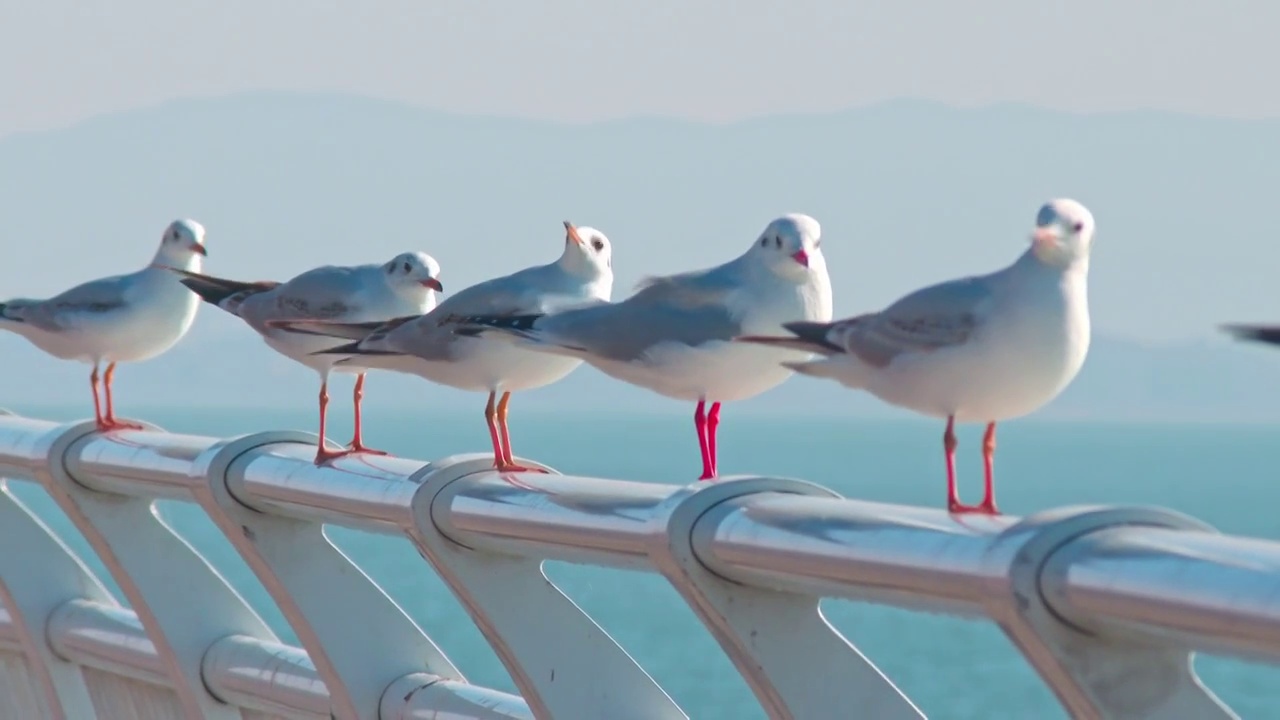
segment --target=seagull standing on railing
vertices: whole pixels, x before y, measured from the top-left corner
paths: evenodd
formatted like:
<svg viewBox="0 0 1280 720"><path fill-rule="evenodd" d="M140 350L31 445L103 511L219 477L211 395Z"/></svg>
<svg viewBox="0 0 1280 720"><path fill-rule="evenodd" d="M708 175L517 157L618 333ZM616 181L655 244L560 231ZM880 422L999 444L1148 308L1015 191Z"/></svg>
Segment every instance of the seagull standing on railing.
<svg viewBox="0 0 1280 720"><path fill-rule="evenodd" d="M732 344L738 334L780 332L782 323L795 320L827 321L832 317L832 294L820 242L820 224L808 215L792 214L773 220L742 256L711 269L645 280L634 295L621 302L555 312L467 318L457 332L468 335L498 335L518 345L546 353L582 359L610 376L672 398L697 403L694 421L702 458L702 480L717 477L716 437L721 403L745 399L777 385L792 375L780 362L810 358L812 354Z"/></svg>
<svg viewBox="0 0 1280 720"><path fill-rule="evenodd" d="M384 323L294 322L283 325L289 331L357 341L323 351L320 357L351 356L340 363L360 363L368 367L419 375L430 381L468 391L489 392L485 415L493 447L495 467L503 471L529 470L514 462L507 419L510 393L540 387L562 379L581 363L575 359L544 356L501 343L455 335L453 329L460 318L474 314L520 315L595 302L606 302L611 294L613 279L610 241L594 228L576 227L565 220L565 247L559 260L473 285L453 295L427 315L403 317Z"/></svg>
<svg viewBox="0 0 1280 720"><path fill-rule="evenodd" d="M313 354L333 344L322 339L283 330L282 323L295 320L382 321L408 314L426 312L436 305L436 293L442 291L439 262L423 252L405 252L380 265L325 266L309 270L284 283L271 281L243 282L184 272L182 282L206 301L240 318L261 335L268 346L287 357L316 371L320 375L319 412L319 436L315 461L317 465L350 453L386 454L363 445L361 412L366 368L356 363L337 364L341 356ZM347 451L328 451L324 446L328 402L327 381L332 370L357 374L353 392L354 434Z"/></svg>
<svg viewBox="0 0 1280 720"><path fill-rule="evenodd" d="M167 227L151 263L135 273L89 281L48 299L14 299L0 303L0 328L20 334L43 351L60 359L92 363L90 379L98 430L141 429L140 425L115 418L112 385L117 362L137 362L156 357L174 346L191 327L198 307L198 298L180 284L169 269L198 270L206 254L204 226L192 219L175 220ZM105 362L107 367L101 377L102 396L99 400L99 366Z"/></svg>
<svg viewBox="0 0 1280 720"><path fill-rule="evenodd" d="M744 342L813 351L826 357L786 366L806 375L831 378L851 388L864 389L888 403L947 420L944 441L950 511L998 514L994 493L993 464L996 422L1030 413L1054 398L1072 381L1084 363L1091 338L1086 286L1095 221L1087 208L1072 199L1056 199L1040 207L1029 249L1011 265L995 273L937 284L909 294L883 310L830 323L800 322L784 324L791 337L742 336ZM985 493L981 505L970 506L959 503L955 477L955 421L987 423L984 439Z"/></svg>

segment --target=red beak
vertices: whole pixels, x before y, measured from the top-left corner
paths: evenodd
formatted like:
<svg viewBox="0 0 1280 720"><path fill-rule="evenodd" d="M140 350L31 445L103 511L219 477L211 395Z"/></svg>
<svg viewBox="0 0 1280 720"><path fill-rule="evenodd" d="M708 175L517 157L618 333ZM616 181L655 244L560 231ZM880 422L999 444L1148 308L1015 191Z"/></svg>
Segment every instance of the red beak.
<svg viewBox="0 0 1280 720"><path fill-rule="evenodd" d="M797 262L805 267L809 267L809 255L802 249L793 254L792 257Z"/></svg>
<svg viewBox="0 0 1280 720"><path fill-rule="evenodd" d="M567 234L566 239L571 240L580 245L585 245L576 228L567 220L563 222Z"/></svg>
<svg viewBox="0 0 1280 720"><path fill-rule="evenodd" d="M443 292L443 287L439 280L435 278L429 278L420 282L423 286L434 290L438 292Z"/></svg>
<svg viewBox="0 0 1280 720"><path fill-rule="evenodd" d="M201 244L197 243L193 243L192 248L191 246L192 251L202 256L207 256L207 249Z"/></svg>

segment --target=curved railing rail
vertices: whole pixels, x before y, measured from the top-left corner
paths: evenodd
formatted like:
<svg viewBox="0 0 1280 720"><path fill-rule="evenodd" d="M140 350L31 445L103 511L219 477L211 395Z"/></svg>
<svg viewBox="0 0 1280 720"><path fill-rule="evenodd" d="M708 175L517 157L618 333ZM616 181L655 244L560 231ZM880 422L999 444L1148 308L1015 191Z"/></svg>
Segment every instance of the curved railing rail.
<svg viewBox="0 0 1280 720"><path fill-rule="evenodd" d="M771 718L923 718L915 705L819 613L820 598L838 597L989 619L1005 631L1074 718L1227 718L1236 716L1198 680L1190 661L1195 649L1275 663L1280 657L1280 544L1225 536L1184 515L1153 508L1073 507L1021 518L953 516L941 511L847 500L818 485L776 478L738 477L684 487L543 474L498 475L487 456L456 456L432 463L395 458L313 465L314 435L294 432L263 433L226 440L149 430L98 434L91 423L64 424L0 415L0 476L37 481L77 526L134 610L125 609L59 539L0 483L0 716L30 718L446 718L673 719L687 716L642 668L541 572L544 559L657 571L671 583L722 647ZM513 678L521 697L471 685L418 625L322 533L327 523L400 536L411 542L461 602ZM300 647L286 646L211 565L152 511L157 498L198 504L246 561L299 639Z"/></svg>

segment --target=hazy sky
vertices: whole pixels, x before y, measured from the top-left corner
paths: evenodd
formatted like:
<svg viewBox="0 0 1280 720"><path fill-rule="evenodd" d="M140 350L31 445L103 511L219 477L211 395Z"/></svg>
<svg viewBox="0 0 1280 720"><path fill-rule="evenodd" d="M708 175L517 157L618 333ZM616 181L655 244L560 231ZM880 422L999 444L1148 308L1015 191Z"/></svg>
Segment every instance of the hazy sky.
<svg viewBox="0 0 1280 720"><path fill-rule="evenodd" d="M1078 111L1153 108L1235 117L1280 116L1280 94L1269 91L1268 71L1280 62L1273 34L1280 25L1280 3L1257 0L1077 0L1066 2L995 0L859 3L838 0L728 1L662 0L628 3L593 0L376 0L343 3L297 0L0 0L0 134L66 125L89 116L191 95L214 95L249 89L324 90L359 93L451 110L581 121L646 113L723 120L751 115L838 109L895 97L921 97L965 105L1009 100Z"/></svg>

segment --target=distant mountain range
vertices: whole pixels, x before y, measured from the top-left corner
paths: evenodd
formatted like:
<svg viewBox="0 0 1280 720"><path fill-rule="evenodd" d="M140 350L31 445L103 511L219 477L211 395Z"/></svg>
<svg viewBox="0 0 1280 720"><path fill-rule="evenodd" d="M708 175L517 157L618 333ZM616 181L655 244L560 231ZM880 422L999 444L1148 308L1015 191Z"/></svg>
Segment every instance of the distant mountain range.
<svg viewBox="0 0 1280 720"><path fill-rule="evenodd" d="M319 263L379 262L405 249L425 249L441 260L446 291L556 256L562 241L561 219L599 227L615 242L616 298L644 275L709 265L739 254L770 218L787 211L809 212L822 222L839 315L872 309L923 283L999 267L1019 253L1037 205L1049 197L1072 194L1095 210L1100 230L1090 282L1096 341L1081 377L1042 416L1099 419L1280 421L1280 351L1238 345L1212 330L1218 322L1280 318L1272 277L1280 258L1272 209L1280 178L1280 122L1217 120L1152 113L1084 116L1011 106L962 111L924 102L898 102L836 114L766 118L723 126L650 118L585 125L454 115L357 97L256 93L209 100L183 101L95 119L64 130L0 137L0 296L44 295L86 278L133 269L148 259L166 222L177 216L196 217L209 228L209 272L245 279L284 278ZM205 306L190 337L169 355L119 372L120 397L135 405L300 406L314 402L315 375L276 355L231 318ZM0 335L0 405L87 403L86 368L46 360L19 338ZM530 393L521 407L629 408L686 413L687 408L583 368L559 385ZM742 411L895 414L873 399L798 377L741 407ZM369 386L370 405L473 407L476 398L406 377L375 376Z"/></svg>

